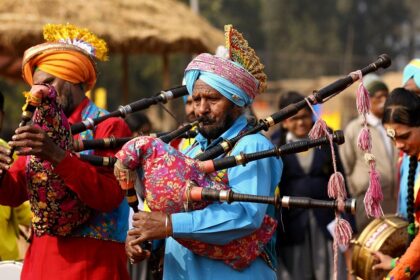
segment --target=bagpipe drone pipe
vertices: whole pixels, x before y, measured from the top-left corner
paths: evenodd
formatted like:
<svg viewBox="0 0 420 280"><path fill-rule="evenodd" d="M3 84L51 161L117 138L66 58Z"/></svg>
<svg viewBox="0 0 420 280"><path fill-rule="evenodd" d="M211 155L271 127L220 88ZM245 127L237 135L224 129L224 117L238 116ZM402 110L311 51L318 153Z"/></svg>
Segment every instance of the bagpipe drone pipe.
<svg viewBox="0 0 420 280"><path fill-rule="evenodd" d="M74 150L77 152L94 149L94 150L109 149L114 149L119 148L129 141L136 137L123 137L121 138L111 137L108 138L96 139L91 140L81 139L75 140L73 144ZM195 128L201 120L197 120L190 123L183 124L181 127L170 132L152 133L146 136L155 137L161 139L164 143L168 143L175 139L180 138L194 138L197 133ZM89 161L89 158L84 158L88 161Z"/></svg>
<svg viewBox="0 0 420 280"><path fill-rule="evenodd" d="M156 138L145 136L140 136L126 143L116 155L117 159L114 169L114 173L122 188L128 190L133 189L138 172L143 173L141 181L145 191L145 198L151 210L168 213L177 213L190 210L202 209L214 201L229 202L242 201L274 204L278 207L282 205L290 207L296 206L301 207L327 207L345 211L354 211L354 200L349 200L340 205L333 201L319 201L307 198L285 198L240 194L235 194L228 186L216 179L217 174L213 171L239 165L226 158L221 158L223 164L211 163L204 163L188 157ZM177 241L195 253L211 258L221 260L236 269L242 269L248 266L253 260L259 256L263 249L263 245L270 240L276 229L277 221L266 214L260 227L250 235L235 240L225 245L208 244L194 240L177 239ZM245 164L245 158L249 161L260 159L264 157L281 155L280 149L274 149L269 152L253 153L254 159L243 154L239 164ZM284 148L283 151L294 152L307 149L311 144L317 146L324 142L328 144L328 138L319 141L302 143ZM343 143L342 132L335 133L334 142Z"/></svg>
<svg viewBox="0 0 420 280"><path fill-rule="evenodd" d="M178 98L189 94L185 86L180 86L161 92L155 96L143 99L136 101L124 106L120 106L118 109L103 116L94 119L88 118L79 123L73 124L71 127L71 131L74 136L79 133L89 129L93 129L96 125L109 118L114 117L124 117L129 114L141 110L146 109L152 105L160 103L165 103L169 100Z"/></svg>

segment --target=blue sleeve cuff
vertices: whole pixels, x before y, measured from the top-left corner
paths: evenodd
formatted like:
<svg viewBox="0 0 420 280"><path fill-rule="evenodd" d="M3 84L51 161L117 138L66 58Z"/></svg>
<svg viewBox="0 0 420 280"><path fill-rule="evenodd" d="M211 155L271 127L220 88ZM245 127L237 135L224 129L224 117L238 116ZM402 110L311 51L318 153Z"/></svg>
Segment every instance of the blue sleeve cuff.
<svg viewBox="0 0 420 280"><path fill-rule="evenodd" d="M177 237L182 238L186 234L191 233L193 229L193 217L192 213L188 213L184 212L185 213L176 213L171 215L172 228L173 232L173 237Z"/></svg>

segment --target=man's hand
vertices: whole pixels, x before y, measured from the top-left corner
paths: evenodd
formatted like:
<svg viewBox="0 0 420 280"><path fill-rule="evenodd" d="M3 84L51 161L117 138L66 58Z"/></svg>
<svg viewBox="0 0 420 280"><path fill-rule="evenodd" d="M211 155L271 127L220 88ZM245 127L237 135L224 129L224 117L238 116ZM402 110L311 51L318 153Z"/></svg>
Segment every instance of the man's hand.
<svg viewBox="0 0 420 280"><path fill-rule="evenodd" d="M156 212L145 212L141 211L134 214L133 217L133 228L128 231L126 241L125 249L131 263L136 263L150 257L151 252L141 247L146 241L163 239L167 237L172 234L172 225L170 217L164 213Z"/></svg>
<svg viewBox="0 0 420 280"><path fill-rule="evenodd" d="M381 270L379 269L386 270L391 270L391 263L392 257L384 254L378 251L376 252L372 252L372 256L373 255L375 259L379 260L379 263L372 266L372 269L375 270Z"/></svg>
<svg viewBox="0 0 420 280"><path fill-rule="evenodd" d="M126 253L129 258L131 264L137 263L142 261L145 259L150 257L151 253L149 250L146 250L140 247L140 245L131 245L131 241L135 240L137 236L131 236L127 234L125 245L125 249Z"/></svg>
<svg viewBox="0 0 420 280"><path fill-rule="evenodd" d="M147 212L141 211L134 214L133 217L133 228L128 231L128 236L134 237L136 238L130 241L130 246L139 245L146 241L151 240L157 240L166 238L172 234L172 225L170 217L164 213L158 212Z"/></svg>
<svg viewBox="0 0 420 280"><path fill-rule="evenodd" d="M47 134L41 128L31 125L20 127L15 130L15 134L12 139L8 144L12 147L16 149L16 154L21 156L30 155L34 155L51 162L54 165L58 164L65 156L65 151L55 144Z"/></svg>
<svg viewBox="0 0 420 280"><path fill-rule="evenodd" d="M0 174L1 174L5 171L3 170L8 170L10 167L10 165L13 161L11 154L11 150L2 146L0 146Z"/></svg>
<svg viewBox="0 0 420 280"><path fill-rule="evenodd" d="M141 211L134 214L133 217L133 228L128 231L128 235L137 236L137 238L131 242L133 244L139 244L145 241L150 240L164 239L172 234L172 225L171 218L164 213L158 212L147 212Z"/></svg>

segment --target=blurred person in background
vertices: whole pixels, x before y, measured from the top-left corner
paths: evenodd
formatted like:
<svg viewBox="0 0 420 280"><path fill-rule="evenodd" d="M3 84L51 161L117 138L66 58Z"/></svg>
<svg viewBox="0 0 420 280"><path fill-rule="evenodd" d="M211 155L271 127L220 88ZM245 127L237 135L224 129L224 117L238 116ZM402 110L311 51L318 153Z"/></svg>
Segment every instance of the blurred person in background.
<svg viewBox="0 0 420 280"><path fill-rule="evenodd" d="M150 120L147 115L141 112L134 112L136 113L129 114L125 119L125 121L129 127L132 132L132 136L149 135L152 131L152 125Z"/></svg>
<svg viewBox="0 0 420 280"><path fill-rule="evenodd" d="M191 137L180 137L175 139L170 142L171 146L178 150L182 151L184 150L192 144L195 142L194 138L197 132L197 127L193 127L188 133L189 133ZM192 97L189 95L183 98L185 106L184 111L185 109L185 123L192 123L196 118L194 111Z"/></svg>
<svg viewBox="0 0 420 280"><path fill-rule="evenodd" d="M327 227L336 217L333 209L310 209L298 208L288 209L282 208L278 214L279 225L277 231L277 251L279 259L278 279L295 279L322 280L332 279L333 273L333 256L332 237ZM279 186L281 195L310 197L315 199L328 200L327 187L329 179L334 172L330 147L325 145L318 148L295 154L285 155L281 157L284 164L282 177ZM306 107L293 116L282 122L280 136L280 145L309 138L308 134L314 123L311 109ZM279 109L302 100L304 96L297 92L291 91L281 96L279 104ZM347 279L344 261L341 257L338 272L338 279ZM339 155L336 150L337 169L344 174Z"/></svg>
<svg viewBox="0 0 420 280"><path fill-rule="evenodd" d="M397 153L382 124L382 118L384 111L384 105L389 93L387 85L377 76L373 74L369 74L364 77L364 84L369 93L370 99L370 112L367 116L367 122L371 134L372 144L372 154L378 159L376 163L376 168L380 175L380 180L384 199L381 204L384 214L392 214L396 212L396 179L397 175L395 166L397 162ZM363 126L363 116L360 116L350 122L345 129L345 143L340 146L340 152L342 161L346 172L346 176L351 196L357 199L356 222L357 230L360 234L372 219L367 218L364 205L364 197L369 186L369 167L366 163L364 156L365 153L358 148L358 136Z"/></svg>

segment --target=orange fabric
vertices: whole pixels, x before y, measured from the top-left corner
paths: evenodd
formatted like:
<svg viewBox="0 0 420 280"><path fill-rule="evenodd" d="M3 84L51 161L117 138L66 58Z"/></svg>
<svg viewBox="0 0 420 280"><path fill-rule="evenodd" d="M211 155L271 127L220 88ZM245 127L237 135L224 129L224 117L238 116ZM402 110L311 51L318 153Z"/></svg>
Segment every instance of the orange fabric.
<svg viewBox="0 0 420 280"><path fill-rule="evenodd" d="M87 90L92 89L96 81L96 73L95 68L90 59L85 55L73 50L53 50L48 51L35 56L24 65L22 69L24 81L31 85L33 84L33 74L35 67L36 67L45 72L64 80L75 84L84 83L87 85Z"/></svg>
<svg viewBox="0 0 420 280"><path fill-rule="evenodd" d="M404 254L399 260L395 268L391 270L389 274L387 279L400 280L407 280L411 279L415 272L420 271L420 234L417 234Z"/></svg>

